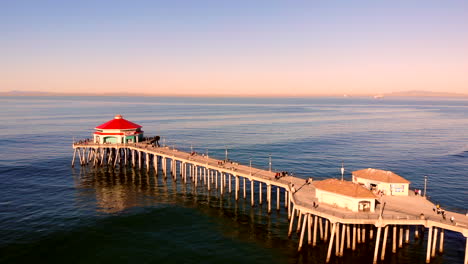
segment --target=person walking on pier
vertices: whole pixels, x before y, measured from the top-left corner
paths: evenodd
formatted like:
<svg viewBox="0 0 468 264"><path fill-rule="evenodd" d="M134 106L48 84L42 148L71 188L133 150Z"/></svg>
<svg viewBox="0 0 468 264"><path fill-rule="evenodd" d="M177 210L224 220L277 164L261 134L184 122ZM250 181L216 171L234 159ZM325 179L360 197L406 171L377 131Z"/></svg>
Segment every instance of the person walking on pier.
<svg viewBox="0 0 468 264"><path fill-rule="evenodd" d="M451 216L450 221L453 223L455 219L454 216Z"/></svg>

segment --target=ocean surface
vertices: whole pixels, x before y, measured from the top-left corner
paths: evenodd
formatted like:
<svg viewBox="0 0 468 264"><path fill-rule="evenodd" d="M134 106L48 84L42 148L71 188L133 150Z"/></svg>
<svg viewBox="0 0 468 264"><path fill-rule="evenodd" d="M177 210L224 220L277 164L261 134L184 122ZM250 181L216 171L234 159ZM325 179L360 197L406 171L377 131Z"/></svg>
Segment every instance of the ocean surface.
<svg viewBox="0 0 468 264"><path fill-rule="evenodd" d="M346 179L350 179L352 171L369 167L390 170L410 180L412 188L424 188L424 176L428 177L427 192L431 200L450 210L466 213L468 209L468 100L434 99L310 98L186 98L151 97L0 97L0 263L271 263L324 263L327 246L322 243L316 248L307 247L297 254L298 237L287 238L287 214L284 209L267 216L265 205L251 208L248 201L241 199L236 203L232 196L224 195L223 199L201 188L197 190L163 177L129 168L120 169L71 167L72 141L91 137L94 127L111 119L117 114L141 125L147 136L160 135L165 145L188 151L192 146L195 151L223 159L227 147L229 158L247 165L251 159L254 167L267 168L270 154L273 170L292 172L297 177L320 179L341 177L340 168L344 161ZM461 234L446 232L445 253L436 257L432 263L463 263L465 239ZM388 251L385 263L425 263L425 242L412 242L394 254ZM332 263L372 263L373 243L358 246L357 252L345 251L344 258L332 258Z"/></svg>

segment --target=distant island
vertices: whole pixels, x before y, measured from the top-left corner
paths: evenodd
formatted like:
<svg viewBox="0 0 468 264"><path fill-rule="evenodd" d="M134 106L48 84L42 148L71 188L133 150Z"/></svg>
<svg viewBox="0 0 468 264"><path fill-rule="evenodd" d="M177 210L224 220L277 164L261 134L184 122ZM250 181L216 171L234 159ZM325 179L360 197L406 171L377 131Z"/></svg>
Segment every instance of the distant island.
<svg viewBox="0 0 468 264"><path fill-rule="evenodd" d="M370 94L317 94L295 94L287 95L289 94L277 95L264 95L260 94L256 95L228 94L217 94L213 95L205 94L188 94L184 95L178 94L168 94L146 93L138 92L134 93L72 93L56 92L34 91L21 91L11 90L13 91L0 92L0 96L116 96L120 97L125 96L125 97L152 96L165 96L188 97L371 97L375 99L383 99L387 97L430 97L453 98L468 98L468 94L425 91L408 91L388 93Z"/></svg>

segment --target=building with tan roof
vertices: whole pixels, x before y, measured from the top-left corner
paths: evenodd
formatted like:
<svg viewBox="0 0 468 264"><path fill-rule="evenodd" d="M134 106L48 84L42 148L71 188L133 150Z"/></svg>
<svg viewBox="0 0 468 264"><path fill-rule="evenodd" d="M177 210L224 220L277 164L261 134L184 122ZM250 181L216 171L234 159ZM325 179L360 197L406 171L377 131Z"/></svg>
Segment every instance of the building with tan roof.
<svg viewBox="0 0 468 264"><path fill-rule="evenodd" d="M329 179L325 180L312 182L316 189L316 195L318 202L328 204L337 207L348 209L354 212L374 212L377 196L368 189L358 184L348 181L343 181L336 179Z"/></svg>
<svg viewBox="0 0 468 264"><path fill-rule="evenodd" d="M392 172L378 169L369 168L352 172L352 181L355 183L361 184L370 190L378 192L380 191L385 195L392 195L407 196L410 182L402 177Z"/></svg>

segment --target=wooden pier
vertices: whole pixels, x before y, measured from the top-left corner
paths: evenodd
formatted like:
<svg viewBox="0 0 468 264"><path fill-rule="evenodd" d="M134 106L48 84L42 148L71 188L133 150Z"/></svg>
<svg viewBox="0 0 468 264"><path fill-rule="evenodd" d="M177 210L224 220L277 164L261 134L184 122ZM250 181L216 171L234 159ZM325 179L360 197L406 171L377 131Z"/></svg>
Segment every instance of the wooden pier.
<svg viewBox="0 0 468 264"><path fill-rule="evenodd" d="M182 151L167 147L157 147L147 142L124 144L97 144L87 141L73 144L74 151L72 165L74 167L76 158L82 166L116 166L117 164L130 165L137 169L155 170L156 173L162 172L163 177L172 177L175 181L179 180L186 184L191 184L195 187L203 186L209 190L215 188L221 194L234 192L235 199L247 199L247 189L250 189L250 204L255 207L255 202L267 204L267 212L271 213L272 208L278 210L284 206L289 220L288 237L297 232L299 239L298 252L305 246L315 247L319 243L328 243L328 249L325 261L329 262L332 257L337 258L342 257L346 251L355 251L359 244L373 242L374 246L373 264L384 260L387 249L391 246L393 253L410 241L410 229L414 234L414 239L424 239L424 234L427 229L426 263L430 263L431 259L444 251L444 235L446 230L461 233L466 239L468 235L468 216L446 211L445 218L433 211L434 205L424 197L412 195L403 197L382 195L379 199L375 212L355 212L318 202L314 183L301 178L286 175L281 177L272 171L255 168L235 162ZM468 238L465 244L465 253L464 264L468 264ZM280 204L281 199L280 195L284 195L284 205ZM251 188L246 188L248 182ZM266 194L261 193L266 188Z"/></svg>

